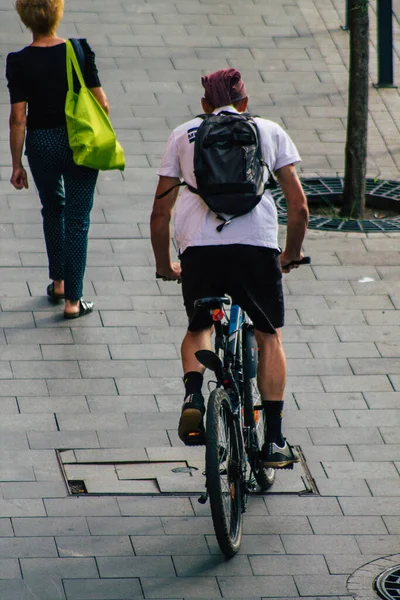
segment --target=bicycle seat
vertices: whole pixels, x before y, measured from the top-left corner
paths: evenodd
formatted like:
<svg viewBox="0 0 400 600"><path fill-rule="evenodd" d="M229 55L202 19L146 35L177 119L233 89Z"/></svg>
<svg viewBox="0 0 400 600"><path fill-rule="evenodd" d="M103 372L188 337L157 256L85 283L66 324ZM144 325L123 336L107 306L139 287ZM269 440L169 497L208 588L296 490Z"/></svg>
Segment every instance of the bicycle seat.
<svg viewBox="0 0 400 600"><path fill-rule="evenodd" d="M226 296L221 297L207 297L195 300L194 305L195 309L203 308L211 310L216 309L221 309L225 305L230 305L232 300Z"/></svg>

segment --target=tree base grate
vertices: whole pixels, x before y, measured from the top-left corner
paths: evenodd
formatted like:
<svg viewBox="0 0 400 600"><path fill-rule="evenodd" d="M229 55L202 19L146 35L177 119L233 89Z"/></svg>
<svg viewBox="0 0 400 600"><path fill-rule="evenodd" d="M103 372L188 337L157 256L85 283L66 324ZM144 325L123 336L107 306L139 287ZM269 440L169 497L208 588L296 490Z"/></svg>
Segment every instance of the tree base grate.
<svg viewBox="0 0 400 600"><path fill-rule="evenodd" d="M308 228L326 231L361 232L367 233L376 232L400 232L400 181L386 180L366 179L366 203L368 207L392 210L399 213L399 216L376 219L346 219L310 214ZM344 179L339 177L333 178L324 178L305 178L301 180L306 195L310 205L320 203L323 197L334 205L343 192ZM279 224L287 224L287 212L286 201L280 188L272 192L277 208Z"/></svg>
<svg viewBox="0 0 400 600"><path fill-rule="evenodd" d="M381 598L385 600L400 600L400 565L397 565L388 569L382 573L376 578L375 582L375 586L376 590Z"/></svg>

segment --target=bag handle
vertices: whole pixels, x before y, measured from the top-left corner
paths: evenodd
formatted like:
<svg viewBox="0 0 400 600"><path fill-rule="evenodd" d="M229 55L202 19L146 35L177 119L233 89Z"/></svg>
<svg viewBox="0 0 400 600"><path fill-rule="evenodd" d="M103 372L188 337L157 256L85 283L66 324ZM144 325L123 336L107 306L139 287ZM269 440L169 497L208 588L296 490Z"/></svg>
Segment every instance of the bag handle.
<svg viewBox="0 0 400 600"><path fill-rule="evenodd" d="M73 76L72 69L73 67L77 77L81 88L86 88L85 81L78 61L76 56L75 51L70 40L66 40L66 66L68 86L68 91L74 91L73 80Z"/></svg>

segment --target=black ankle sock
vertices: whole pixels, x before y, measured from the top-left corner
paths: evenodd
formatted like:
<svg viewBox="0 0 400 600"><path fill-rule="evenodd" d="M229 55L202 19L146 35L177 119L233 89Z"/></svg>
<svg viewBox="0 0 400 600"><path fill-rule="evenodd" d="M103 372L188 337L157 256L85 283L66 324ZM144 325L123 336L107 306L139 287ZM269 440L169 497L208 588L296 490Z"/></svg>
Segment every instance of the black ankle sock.
<svg viewBox="0 0 400 600"><path fill-rule="evenodd" d="M185 387L185 397L195 393L201 394L201 392L203 381L203 374L195 371L190 371L192 372L185 373L183 379Z"/></svg>
<svg viewBox="0 0 400 600"><path fill-rule="evenodd" d="M281 448L284 444L284 440L282 434L282 421L284 401L263 401L264 413L266 429L266 443L276 442Z"/></svg>

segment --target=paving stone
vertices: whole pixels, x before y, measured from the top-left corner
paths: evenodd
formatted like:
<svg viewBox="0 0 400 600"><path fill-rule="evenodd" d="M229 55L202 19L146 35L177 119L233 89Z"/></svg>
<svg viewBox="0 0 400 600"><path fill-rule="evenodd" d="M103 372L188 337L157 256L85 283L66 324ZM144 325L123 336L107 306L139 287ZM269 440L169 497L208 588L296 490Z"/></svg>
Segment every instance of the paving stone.
<svg viewBox="0 0 400 600"><path fill-rule="evenodd" d="M379 357L380 348L372 343L360 343L352 342L348 343L342 342L340 343L311 343L309 344L311 351L315 357L319 359L328 358L343 358L341 357L349 358L358 357L362 358L373 357Z"/></svg>
<svg viewBox="0 0 400 600"><path fill-rule="evenodd" d="M54 577L65 578L69 577L84 578L92 578L97 576L97 570L94 558L81 558L77 559L73 558L21 558L20 562L23 576L26 580L30 577L42 577L47 578Z"/></svg>
<svg viewBox="0 0 400 600"><path fill-rule="evenodd" d="M40 557L44 559L48 559L53 557L57 557L57 550L53 538L40 538L42 537L28 538L20 537L18 538L0 538L0 557L9 558L14 558Z"/></svg>
<svg viewBox="0 0 400 600"><path fill-rule="evenodd" d="M107 345L105 344L90 345L86 344L62 345L50 345L42 344L41 349L44 360L62 361L85 360L105 360L110 358L110 356Z"/></svg>
<svg viewBox="0 0 400 600"><path fill-rule="evenodd" d="M148 460L147 454L145 448L137 448L133 449L112 449L80 450L75 450L74 453L77 462L90 463L94 463L94 464L103 462L107 463L112 462L131 462L136 461L140 462Z"/></svg>
<svg viewBox="0 0 400 600"><path fill-rule="evenodd" d="M61 579L54 578L37 580L37 578L21 581L15 580L11 581L11 580L0 581L0 591L2 599L7 600L31 600L38 597L42 600L65 600L66 596L65 596Z"/></svg>
<svg viewBox="0 0 400 600"><path fill-rule="evenodd" d="M0 487L2 496L5 499L37 498L50 497L66 497L66 489L63 482L47 482L43 481L37 482L33 481L29 482L20 481L16 482L9 481L3 482Z"/></svg>
<svg viewBox="0 0 400 600"><path fill-rule="evenodd" d="M89 535L89 530L85 517L49 517L37 518L33 517L28 519L24 518L14 517L12 521L16 536L36 537L57 536L78 536Z"/></svg>
<svg viewBox="0 0 400 600"><path fill-rule="evenodd" d="M243 528L244 534L281 534L285 533L290 534L306 534L311 532L309 523L305 517L302 518L298 517L294 518L273 515L275 516L263 517L261 520L259 516L255 517L249 516L244 520ZM205 533L209 533L207 530Z"/></svg>
<svg viewBox="0 0 400 600"><path fill-rule="evenodd" d="M32 431L27 433L30 448L35 449L47 449L51 448L58 449L72 448L76 447L95 448L99 448L99 440L95 432L90 431L78 432L62 432L58 431L50 432L36 432Z"/></svg>
<svg viewBox="0 0 400 600"><path fill-rule="evenodd" d="M77 578L71 579L64 578L63 582L68 600L133 600L142 599L143 597L139 580L131 578L127 579L81 579Z"/></svg>
<svg viewBox="0 0 400 600"><path fill-rule="evenodd" d="M336 329L340 341L345 342L389 342L399 342L399 330L395 327L364 325L357 325L355 326L349 326L345 327L339 326Z"/></svg>
<svg viewBox="0 0 400 600"><path fill-rule="evenodd" d="M382 444L382 438L377 428L369 427L348 427L344 428L316 428L310 429L310 435L314 444L317 445L331 445L364 444L369 443L378 444Z"/></svg>
<svg viewBox="0 0 400 600"><path fill-rule="evenodd" d="M344 409L348 410L355 409L367 409L368 406L364 399L364 395L359 392L349 393L344 392L340 393L331 392L333 393L310 393L306 394L300 393L295 393L295 399L297 404L301 410L329 410Z"/></svg>
<svg viewBox="0 0 400 600"><path fill-rule="evenodd" d="M94 395L104 393L102 394L110 395L117 394L114 378L103 378L98 380L94 379L60 379L54 380L48 379L47 382L48 389L51 396L68 396L69 394L73 396L80 395Z"/></svg>
<svg viewBox="0 0 400 600"><path fill-rule="evenodd" d="M100 447L105 448L142 448L149 444L150 446L159 445L170 446L170 441L168 437L167 432L159 430L155 430L148 432L136 430L134 431L130 430L126 431L120 430L115 431L98 431L98 438L100 442Z"/></svg>
<svg viewBox="0 0 400 600"><path fill-rule="evenodd" d="M74 329L72 333L73 335L73 341L78 344L105 344L112 343L118 340L118 343L125 344L140 343L139 337L136 328L132 327L116 328L93 328L82 330Z"/></svg>
<svg viewBox="0 0 400 600"><path fill-rule="evenodd" d="M394 480L392 478L388 479L378 479L368 478L367 482L368 486L371 491L371 495L376 496L380 496L395 497L400 495L400 481Z"/></svg>
<svg viewBox="0 0 400 600"><path fill-rule="evenodd" d="M353 480L349 479L345 479L341 480L337 479L332 480L324 478L316 477L315 481L317 488L322 496L333 496L335 497L339 495L344 496L355 496L353 497L371 496L371 492L365 481L360 479ZM390 481L394 481L392 478Z"/></svg>
<svg viewBox="0 0 400 600"><path fill-rule="evenodd" d="M12 345L19 344L25 346L29 344L73 344L73 339L70 331L66 329L64 330L54 328L44 329L25 329L21 330L17 329L11 330L6 329L4 332L6 336L8 344Z"/></svg>
<svg viewBox="0 0 400 600"><path fill-rule="evenodd" d="M317 535L334 533L335 534L386 534L387 532L385 525L381 517L365 517L323 516L310 516L310 522L313 530Z"/></svg>
<svg viewBox="0 0 400 600"><path fill-rule="evenodd" d="M103 413L136 412L153 413L158 411L158 404L154 396L155 395L141 396L127 395L129 396L87 396L87 402L91 413Z"/></svg>
<svg viewBox="0 0 400 600"><path fill-rule="evenodd" d="M297 588L303 596L306 594L326 594L327 592L330 594L336 594L340 595L347 594L346 577L342 575L297 575L294 577Z"/></svg>
<svg viewBox="0 0 400 600"><path fill-rule="evenodd" d="M327 392L341 391L346 392L361 391L359 392L378 391L391 391L392 387L388 378L383 375L362 375L348 376L344 375L339 378L329 375L322 375L321 380L324 387Z"/></svg>
<svg viewBox="0 0 400 600"><path fill-rule="evenodd" d="M141 582L143 591L146 598L173 599L185 597L186 598L197 598L204 597L205 593L207 598L221 597L218 584L214 577L204 577L198 578L194 577L188 578L162 578L154 577L150 578L142 577Z"/></svg>
<svg viewBox="0 0 400 600"><path fill-rule="evenodd" d="M237 577L218 577L218 583L221 588L223 596L227 596L231 595L233 597L247 593L251 590L251 593L263 596L266 594L282 595L291 596L295 595L297 592L292 576L275 576L257 576L251 577L247 576Z"/></svg>
<svg viewBox="0 0 400 600"><path fill-rule="evenodd" d="M394 409L387 409L381 410L377 409L368 411L360 410L345 410L347 411L338 410L334 411L341 427L345 427L349 426L360 427L365 426L369 427L374 426L380 427L381 426L394 426L400 423L400 414Z"/></svg>
<svg viewBox="0 0 400 600"><path fill-rule="evenodd" d="M89 408L84 396L68 397L53 397L41 398L25 397L19 396L17 401L19 410L22 414L27 413L70 413L89 413Z"/></svg>
<svg viewBox="0 0 400 600"><path fill-rule="evenodd" d="M173 577L175 573L174 567L171 561L170 557L149 557L141 556L130 557L122 556L114 557L98 557L96 560L101 578L137 577Z"/></svg>
<svg viewBox="0 0 400 600"><path fill-rule="evenodd" d="M287 554L323 554L327 553L336 554L357 554L360 552L354 536L350 535L282 535L281 538Z"/></svg>
<svg viewBox="0 0 400 600"><path fill-rule="evenodd" d="M117 501L123 516L193 516L193 511L189 499L187 498L159 498L152 497L143 499L139 498L127 498L118 498Z"/></svg>
<svg viewBox="0 0 400 600"><path fill-rule="evenodd" d="M166 533L163 528L159 517L88 517L87 520L91 535L131 535L162 536Z"/></svg>
<svg viewBox="0 0 400 600"><path fill-rule="evenodd" d="M85 536L81 537L75 536L65 536L55 539L60 557L66 557L107 556L121 556L133 555L133 549L128 536Z"/></svg>
<svg viewBox="0 0 400 600"><path fill-rule="evenodd" d="M300 555L282 556L265 556L253 556L249 557L250 562L252 569L254 575L301 575L328 574L328 569L323 557L315 555L307 556Z"/></svg>
<svg viewBox="0 0 400 600"><path fill-rule="evenodd" d="M131 539L135 554L138 555L189 555L195 555L197 559L201 555L205 555L209 556L210 552L204 536L202 535L191 535L189 544L188 545L189 538L185 535L171 535L158 537L156 536L141 536L133 535Z"/></svg>
<svg viewBox="0 0 400 600"><path fill-rule="evenodd" d="M378 515L376 516L397 515L396 506L398 502L397 498L381 498L376 497L372 498L362 498L357 505L354 498L338 498L345 515Z"/></svg>
<svg viewBox="0 0 400 600"><path fill-rule="evenodd" d="M88 498L80 497L69 497L71 498L59 499L45 499L44 502L48 516L90 516L94 515L99 516L112 516L119 515L120 513L116 500L113 498L100 498L92 497Z"/></svg>
<svg viewBox="0 0 400 600"><path fill-rule="evenodd" d="M383 556L396 553L398 550L400 540L400 536L396 535L376 536L378 535L362 535L356 536L357 542L359 545L360 549L363 554L370 554L374 553Z"/></svg>

